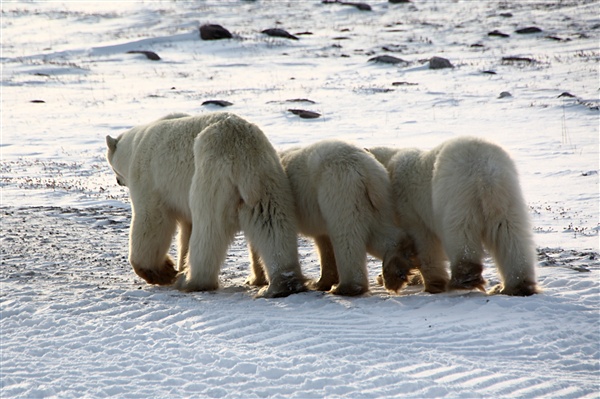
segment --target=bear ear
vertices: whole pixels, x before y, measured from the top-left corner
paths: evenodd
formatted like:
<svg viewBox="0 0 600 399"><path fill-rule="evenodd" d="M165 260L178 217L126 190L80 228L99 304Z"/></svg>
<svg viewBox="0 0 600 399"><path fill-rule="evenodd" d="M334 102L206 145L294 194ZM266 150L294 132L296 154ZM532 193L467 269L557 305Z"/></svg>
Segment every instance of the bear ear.
<svg viewBox="0 0 600 399"><path fill-rule="evenodd" d="M109 135L107 135L106 138L106 143L110 152L114 152L115 151L117 147L118 139L113 138Z"/></svg>

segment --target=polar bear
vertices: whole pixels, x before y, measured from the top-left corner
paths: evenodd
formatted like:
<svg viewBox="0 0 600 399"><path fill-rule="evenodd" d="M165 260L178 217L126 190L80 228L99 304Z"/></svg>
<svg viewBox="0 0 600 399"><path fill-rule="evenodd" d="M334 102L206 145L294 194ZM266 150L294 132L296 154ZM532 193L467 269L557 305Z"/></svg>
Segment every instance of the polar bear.
<svg viewBox="0 0 600 399"><path fill-rule="evenodd" d="M360 148L340 140L326 140L301 148L293 148L280 152L280 158L291 185L295 201L299 232L313 238L318 249L321 267L321 277L311 288L341 295L359 295L369 291L369 286L366 259L367 252L382 260L385 268L409 269L413 249L409 237L393 223L390 181L386 170L372 155ZM260 260L253 255L253 279L260 280L261 274Z"/></svg>
<svg viewBox="0 0 600 399"><path fill-rule="evenodd" d="M429 151L383 147L373 148L369 150L389 170L395 204L395 214L398 225L404 228L415 241L420 264L419 268L426 285L433 283L441 287L444 282L449 280L448 289L484 289L485 281L482 276L482 262L484 247L490 252L495 261L502 283L491 288L488 293L527 296L540 292L536 282L535 264L536 256L527 207L522 194L515 165L507 153L501 147L478 138L460 137L445 142ZM405 275L405 269L383 269L383 278L386 288L396 291L403 287L403 281L396 275ZM446 256L451 262L451 279L449 279L445 266Z"/></svg>
<svg viewBox="0 0 600 399"><path fill-rule="evenodd" d="M297 228L290 185L275 150L259 128L230 113L199 115L173 114L146 125L134 127L117 138L107 137L107 158L117 177L117 183L129 187L133 211L130 233L130 247L129 260L137 274L151 284L169 285L174 283L177 288L185 291L218 289L218 272L236 232L242 230L264 260L269 285L259 292L259 296L270 297L284 296L306 290L299 264L296 233ZM179 277L172 260L167 253L177 225L179 229L178 261Z"/></svg>

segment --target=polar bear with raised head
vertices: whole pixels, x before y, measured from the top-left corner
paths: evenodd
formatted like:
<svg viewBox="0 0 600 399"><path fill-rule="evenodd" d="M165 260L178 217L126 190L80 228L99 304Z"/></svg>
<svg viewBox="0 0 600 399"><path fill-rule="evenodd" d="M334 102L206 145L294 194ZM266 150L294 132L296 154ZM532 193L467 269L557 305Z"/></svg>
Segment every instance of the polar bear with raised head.
<svg viewBox="0 0 600 399"><path fill-rule="evenodd" d="M429 151L383 147L369 149L377 159L385 165L390 174L395 205L396 222L414 239L419 259L421 273L426 285L433 280L435 285L441 285L448 277L444 260L449 259L451 267L451 276L448 289L484 289L485 281L482 276L484 248L493 256L502 282L488 292L510 295L528 296L538 292L535 269L536 254L527 207L522 194L515 165L505 150L496 145L478 138L462 137L449 140ZM406 273L403 269L383 268L383 278L386 288L396 291L403 287L403 283L396 276Z"/></svg>
<svg viewBox="0 0 600 399"><path fill-rule="evenodd" d="M364 150L348 143L336 140L326 140L301 148L293 148L280 152L280 158L292 187L300 233L313 238L318 250L321 267L321 277L311 288L341 295L361 295L369 290L367 267L367 252L383 261L384 268L410 269L410 258L413 254L412 243L406 234L393 224L390 182L386 170L373 156ZM254 280L261 280L260 259L253 259Z"/></svg>
<svg viewBox="0 0 600 399"><path fill-rule="evenodd" d="M297 228L291 189L276 152L263 133L258 127L230 113L216 113L197 116L173 114L146 125L134 127L117 138L107 137L107 158L117 177L118 184L129 187L133 211L130 238L129 258L135 272L149 283L165 285L174 284L183 291L214 290L219 287L218 274L236 232L242 230L264 260L269 285L259 292L259 296L271 297L284 296L305 290L304 279L299 266L296 234ZM179 277L167 252L178 224L179 229L178 263Z"/></svg>

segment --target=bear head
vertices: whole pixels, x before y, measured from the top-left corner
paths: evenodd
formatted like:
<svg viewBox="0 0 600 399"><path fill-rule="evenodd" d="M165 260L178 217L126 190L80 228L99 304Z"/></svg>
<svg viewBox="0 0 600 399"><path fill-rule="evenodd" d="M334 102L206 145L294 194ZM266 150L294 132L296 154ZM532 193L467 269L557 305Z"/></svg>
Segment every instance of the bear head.
<svg viewBox="0 0 600 399"><path fill-rule="evenodd" d="M127 170L126 163L124 157L123 151L117 151L119 141L122 136L114 138L109 135L106 136L107 152L106 157L108 162L111 166L116 176L117 182L120 186L125 186L127 185L125 177Z"/></svg>

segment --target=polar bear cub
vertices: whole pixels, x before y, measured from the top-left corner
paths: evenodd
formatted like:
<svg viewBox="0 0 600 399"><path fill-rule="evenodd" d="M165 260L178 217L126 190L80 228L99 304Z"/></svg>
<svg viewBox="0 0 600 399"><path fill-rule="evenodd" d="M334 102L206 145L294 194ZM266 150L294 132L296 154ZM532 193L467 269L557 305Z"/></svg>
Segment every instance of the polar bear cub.
<svg viewBox="0 0 600 399"><path fill-rule="evenodd" d="M107 136L107 158L117 177L118 184L129 187L133 211L130 233L130 262L137 274L151 284L175 284L177 288L187 291L218 289L219 270L236 232L242 230L264 260L269 285L259 292L260 296L270 297L283 296L305 290L304 281L299 265L296 235L297 228L291 189L276 152L261 130L243 119L227 112L196 116L173 114L146 125L135 127L116 138ZM179 227L178 265L179 277L167 252L178 223Z"/></svg>
<svg viewBox="0 0 600 399"><path fill-rule="evenodd" d="M314 238L319 254L321 269L320 279L311 288L341 295L361 295L369 290L366 256L367 252L382 260L384 267L409 269L412 252L412 244L404 232L395 226L392 219L393 212L389 177L385 169L371 154L360 148L342 141L326 140L301 148L293 148L280 153L280 158L292 187L300 233ZM261 270L257 262L253 262L254 276L260 276Z"/></svg>
<svg viewBox="0 0 600 399"><path fill-rule="evenodd" d="M449 140L429 151L381 147L369 149L377 159L385 165L389 172L391 180L397 221L414 240L420 263L420 270L426 286L442 289L448 279L445 263L446 256L451 263L451 278L448 285L450 289L484 289L485 281L482 276L484 248L488 250L494 258L502 283L492 288L489 292L509 295L528 296L539 292L536 281L535 264L536 256L527 207L522 194L515 165L508 155L501 147L478 138L462 137ZM402 287L404 282L396 276L404 275L406 271L401 269L383 268L383 278L386 288L397 291Z"/></svg>

